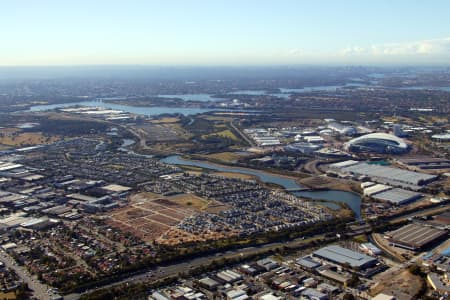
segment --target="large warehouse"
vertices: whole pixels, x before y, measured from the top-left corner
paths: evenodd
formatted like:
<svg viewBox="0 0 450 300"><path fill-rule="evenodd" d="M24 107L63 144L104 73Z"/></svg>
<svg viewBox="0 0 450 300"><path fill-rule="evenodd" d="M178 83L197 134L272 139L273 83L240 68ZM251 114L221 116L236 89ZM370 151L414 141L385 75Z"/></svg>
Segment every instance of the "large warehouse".
<svg viewBox="0 0 450 300"><path fill-rule="evenodd" d="M405 142L404 140L396 136L390 134L382 133L371 133L351 140L344 145L348 151L357 152L385 153L399 154L407 152L409 150L409 146Z"/></svg>
<svg viewBox="0 0 450 300"><path fill-rule="evenodd" d="M447 236L447 231L424 225L412 223L402 227L394 231L386 233L385 235L393 245L403 248L415 251L423 248L430 244Z"/></svg>
<svg viewBox="0 0 450 300"><path fill-rule="evenodd" d="M422 195L418 193L398 188L394 188L389 190L378 193L372 196L375 199L383 201L387 201L397 205L401 205L409 203L419 199L422 198Z"/></svg>
<svg viewBox="0 0 450 300"><path fill-rule="evenodd" d="M392 167L370 164L364 162L352 161L346 161L338 163L332 164L331 163L330 168L340 173L351 174L358 176L365 176L369 177L371 181L396 186L405 187L413 189L418 189L422 186L437 179L438 176L417 172L410 171Z"/></svg>
<svg viewBox="0 0 450 300"><path fill-rule="evenodd" d="M337 245L332 245L330 246L324 247L314 252L313 256L335 263L341 265L348 265L353 268L360 269L365 269L374 266L378 263L378 260L374 258L352 250L341 247Z"/></svg>

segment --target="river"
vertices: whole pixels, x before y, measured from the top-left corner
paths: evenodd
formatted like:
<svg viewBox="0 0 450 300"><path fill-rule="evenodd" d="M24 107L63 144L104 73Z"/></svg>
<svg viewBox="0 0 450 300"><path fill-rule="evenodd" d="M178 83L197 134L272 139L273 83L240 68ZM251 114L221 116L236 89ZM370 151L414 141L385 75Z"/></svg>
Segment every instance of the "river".
<svg viewBox="0 0 450 300"><path fill-rule="evenodd" d="M38 105L30 107L30 111L42 111L51 110L59 108L65 108L69 107L78 106L99 107L105 109L111 109L118 110L130 113L143 115L150 116L154 116L162 114L173 114L177 113L185 115L193 115L213 111L221 111L222 109L195 108L179 107L154 107L132 106L109 103L100 100L98 101L83 101L77 102L56 104L44 105Z"/></svg>
<svg viewBox="0 0 450 300"><path fill-rule="evenodd" d="M206 94L202 93L204 94L179 94L163 95L159 95L156 97L167 98L177 98L181 99L185 101L200 101L204 102L213 101L222 101L226 99L220 98L216 98L214 97L210 94Z"/></svg>
<svg viewBox="0 0 450 300"><path fill-rule="evenodd" d="M227 166L209 163L204 161L190 160L184 159L177 155L173 155L160 160L165 163L176 165L186 165L199 167L224 172L230 172L239 173L256 176L263 182L276 184L288 189L298 189L305 188L294 179L280 175L270 173L254 169ZM320 191L306 191L294 192L295 195L306 198L317 200L325 200L324 205L332 209L339 209L339 205L336 203L347 203L359 220L361 216L361 198L358 194L350 192L335 190L322 190Z"/></svg>

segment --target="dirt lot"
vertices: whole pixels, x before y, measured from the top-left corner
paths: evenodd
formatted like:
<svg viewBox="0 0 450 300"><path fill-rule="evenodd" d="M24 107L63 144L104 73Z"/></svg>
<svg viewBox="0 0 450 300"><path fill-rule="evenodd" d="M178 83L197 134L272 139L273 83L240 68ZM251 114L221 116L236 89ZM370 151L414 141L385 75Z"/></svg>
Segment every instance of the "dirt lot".
<svg viewBox="0 0 450 300"><path fill-rule="evenodd" d="M129 206L114 210L106 214L110 218L106 221L110 226L118 228L125 232L129 232L147 242L154 241L162 244L173 245L193 241L202 241L221 238L232 235L236 235L238 233L228 230L224 230L223 232L207 231L194 235L188 232L178 229L176 226L185 218L201 211L213 213L217 213L230 207L220 202L213 200L210 201L191 194L182 194L166 198L154 193L140 193L135 195L131 196Z"/></svg>
<svg viewBox="0 0 450 300"><path fill-rule="evenodd" d="M164 233L175 226L186 217L195 213L197 211L192 207L182 206L173 201L166 199L158 198L156 194L148 193L141 193L131 197L131 202L128 207L117 209L107 214L110 218L108 221L109 225L116 227L133 234L139 237L145 241L152 241L158 238Z"/></svg>
<svg viewBox="0 0 450 300"><path fill-rule="evenodd" d="M351 182L333 178L322 176L314 176L305 178L299 180L301 184L302 184L309 187L317 188L338 189L336 190L350 191L350 192L354 191L352 188L352 183ZM354 187L358 188L357 186Z"/></svg>
<svg viewBox="0 0 450 300"><path fill-rule="evenodd" d="M210 202L208 206L204 211L209 213L213 213L216 214L222 211L230 208L229 206L221 202L214 200Z"/></svg>
<svg viewBox="0 0 450 300"><path fill-rule="evenodd" d="M12 300L17 299L16 294L13 292L4 293L6 292L0 292L0 299L8 300Z"/></svg>
<svg viewBox="0 0 450 300"><path fill-rule="evenodd" d="M159 123L157 124L148 124L136 126L136 130L141 133L145 137L147 142L163 142L183 140L188 139L189 135L186 131L181 128L179 124L173 123Z"/></svg>
<svg viewBox="0 0 450 300"><path fill-rule="evenodd" d="M413 275L407 270L399 270L401 271L383 273L383 275L380 279L380 281L371 288L369 293L373 296L379 293L385 293L383 294L393 295L396 299L401 300L406 300L413 299L413 297L419 293L421 287L424 283L420 276Z"/></svg>
<svg viewBox="0 0 450 300"><path fill-rule="evenodd" d="M413 253L412 252L405 249L402 249L398 247L392 246L390 246L390 242L384 238L382 234L374 233L372 236L377 243L381 248L383 250L395 257L400 261L405 261L405 259L402 255L402 254L409 255L413 255Z"/></svg>
<svg viewBox="0 0 450 300"><path fill-rule="evenodd" d="M60 139L58 136L44 136L41 132L31 133L23 133L17 132L12 135L0 135L0 144L11 146L30 146L42 144L47 144L52 143Z"/></svg>

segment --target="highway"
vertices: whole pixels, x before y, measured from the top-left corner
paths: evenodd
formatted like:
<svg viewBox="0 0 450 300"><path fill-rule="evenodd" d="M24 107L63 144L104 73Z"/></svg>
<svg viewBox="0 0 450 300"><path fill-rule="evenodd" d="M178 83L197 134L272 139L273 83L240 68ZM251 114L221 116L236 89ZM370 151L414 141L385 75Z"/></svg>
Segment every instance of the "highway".
<svg viewBox="0 0 450 300"><path fill-rule="evenodd" d="M389 221L389 223L396 223L401 222L413 217L417 217L434 215L442 213L450 210L450 208L449 204L444 204L437 207L428 208L422 209L419 211L414 212L398 217L394 218Z"/></svg>
<svg viewBox="0 0 450 300"><path fill-rule="evenodd" d="M300 238L287 242L277 242L255 247L249 247L237 250L228 251L184 261L179 263L156 267L146 272L133 275L131 275L127 278L88 290L82 293L71 294L64 297L65 300L74 300L79 299L82 294L87 294L103 288L113 287L125 283L135 283L140 281L153 280L153 281L167 277L175 276L181 272L185 272L192 269L209 264L215 260L223 258L232 258L238 256L246 256L260 252L266 251L284 246L295 246L310 243L312 240L324 238L325 235L318 235L307 240ZM421 215L438 211L449 210L448 206L442 207L424 210L393 219L392 222L417 215Z"/></svg>
<svg viewBox="0 0 450 300"><path fill-rule="evenodd" d="M251 147L255 147L257 145L249 138L233 123L235 121L231 121L233 122L230 122L230 126L247 142Z"/></svg>
<svg viewBox="0 0 450 300"><path fill-rule="evenodd" d="M324 238L324 235L319 235L306 240L300 238L287 242L277 242L255 247L249 247L237 250L233 250L197 258L170 265L157 267L147 272L131 276L119 281L106 285L101 286L97 288L91 289L79 294L70 294L65 296L63 300L75 300L80 298L82 294L87 294L95 291L101 289L116 286L125 283L135 283L141 281L162 279L166 277L175 276L181 272L185 272L203 265L207 265L214 261L214 260L226 258L231 258L239 256L246 256L257 253L284 246L291 246L305 244L309 243L313 240Z"/></svg>
<svg viewBox="0 0 450 300"><path fill-rule="evenodd" d="M6 253L2 250L0 250L0 259L5 265L7 267L14 270L18 275L28 286L33 292L33 296L40 300L51 300L51 297L47 291L48 291L50 287L46 285L41 283L37 278L31 275L25 268L18 265L10 255Z"/></svg>

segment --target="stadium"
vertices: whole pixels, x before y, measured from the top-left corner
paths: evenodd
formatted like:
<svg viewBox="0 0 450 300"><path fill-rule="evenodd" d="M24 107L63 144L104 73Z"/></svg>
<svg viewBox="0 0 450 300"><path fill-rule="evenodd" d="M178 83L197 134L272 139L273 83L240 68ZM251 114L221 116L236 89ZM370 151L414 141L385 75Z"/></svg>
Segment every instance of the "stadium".
<svg viewBox="0 0 450 300"><path fill-rule="evenodd" d="M347 142L345 146L348 151L355 152L387 153L394 154L399 154L407 152L409 150L409 146L405 142L404 140L393 135L384 133L373 133L358 137Z"/></svg>

